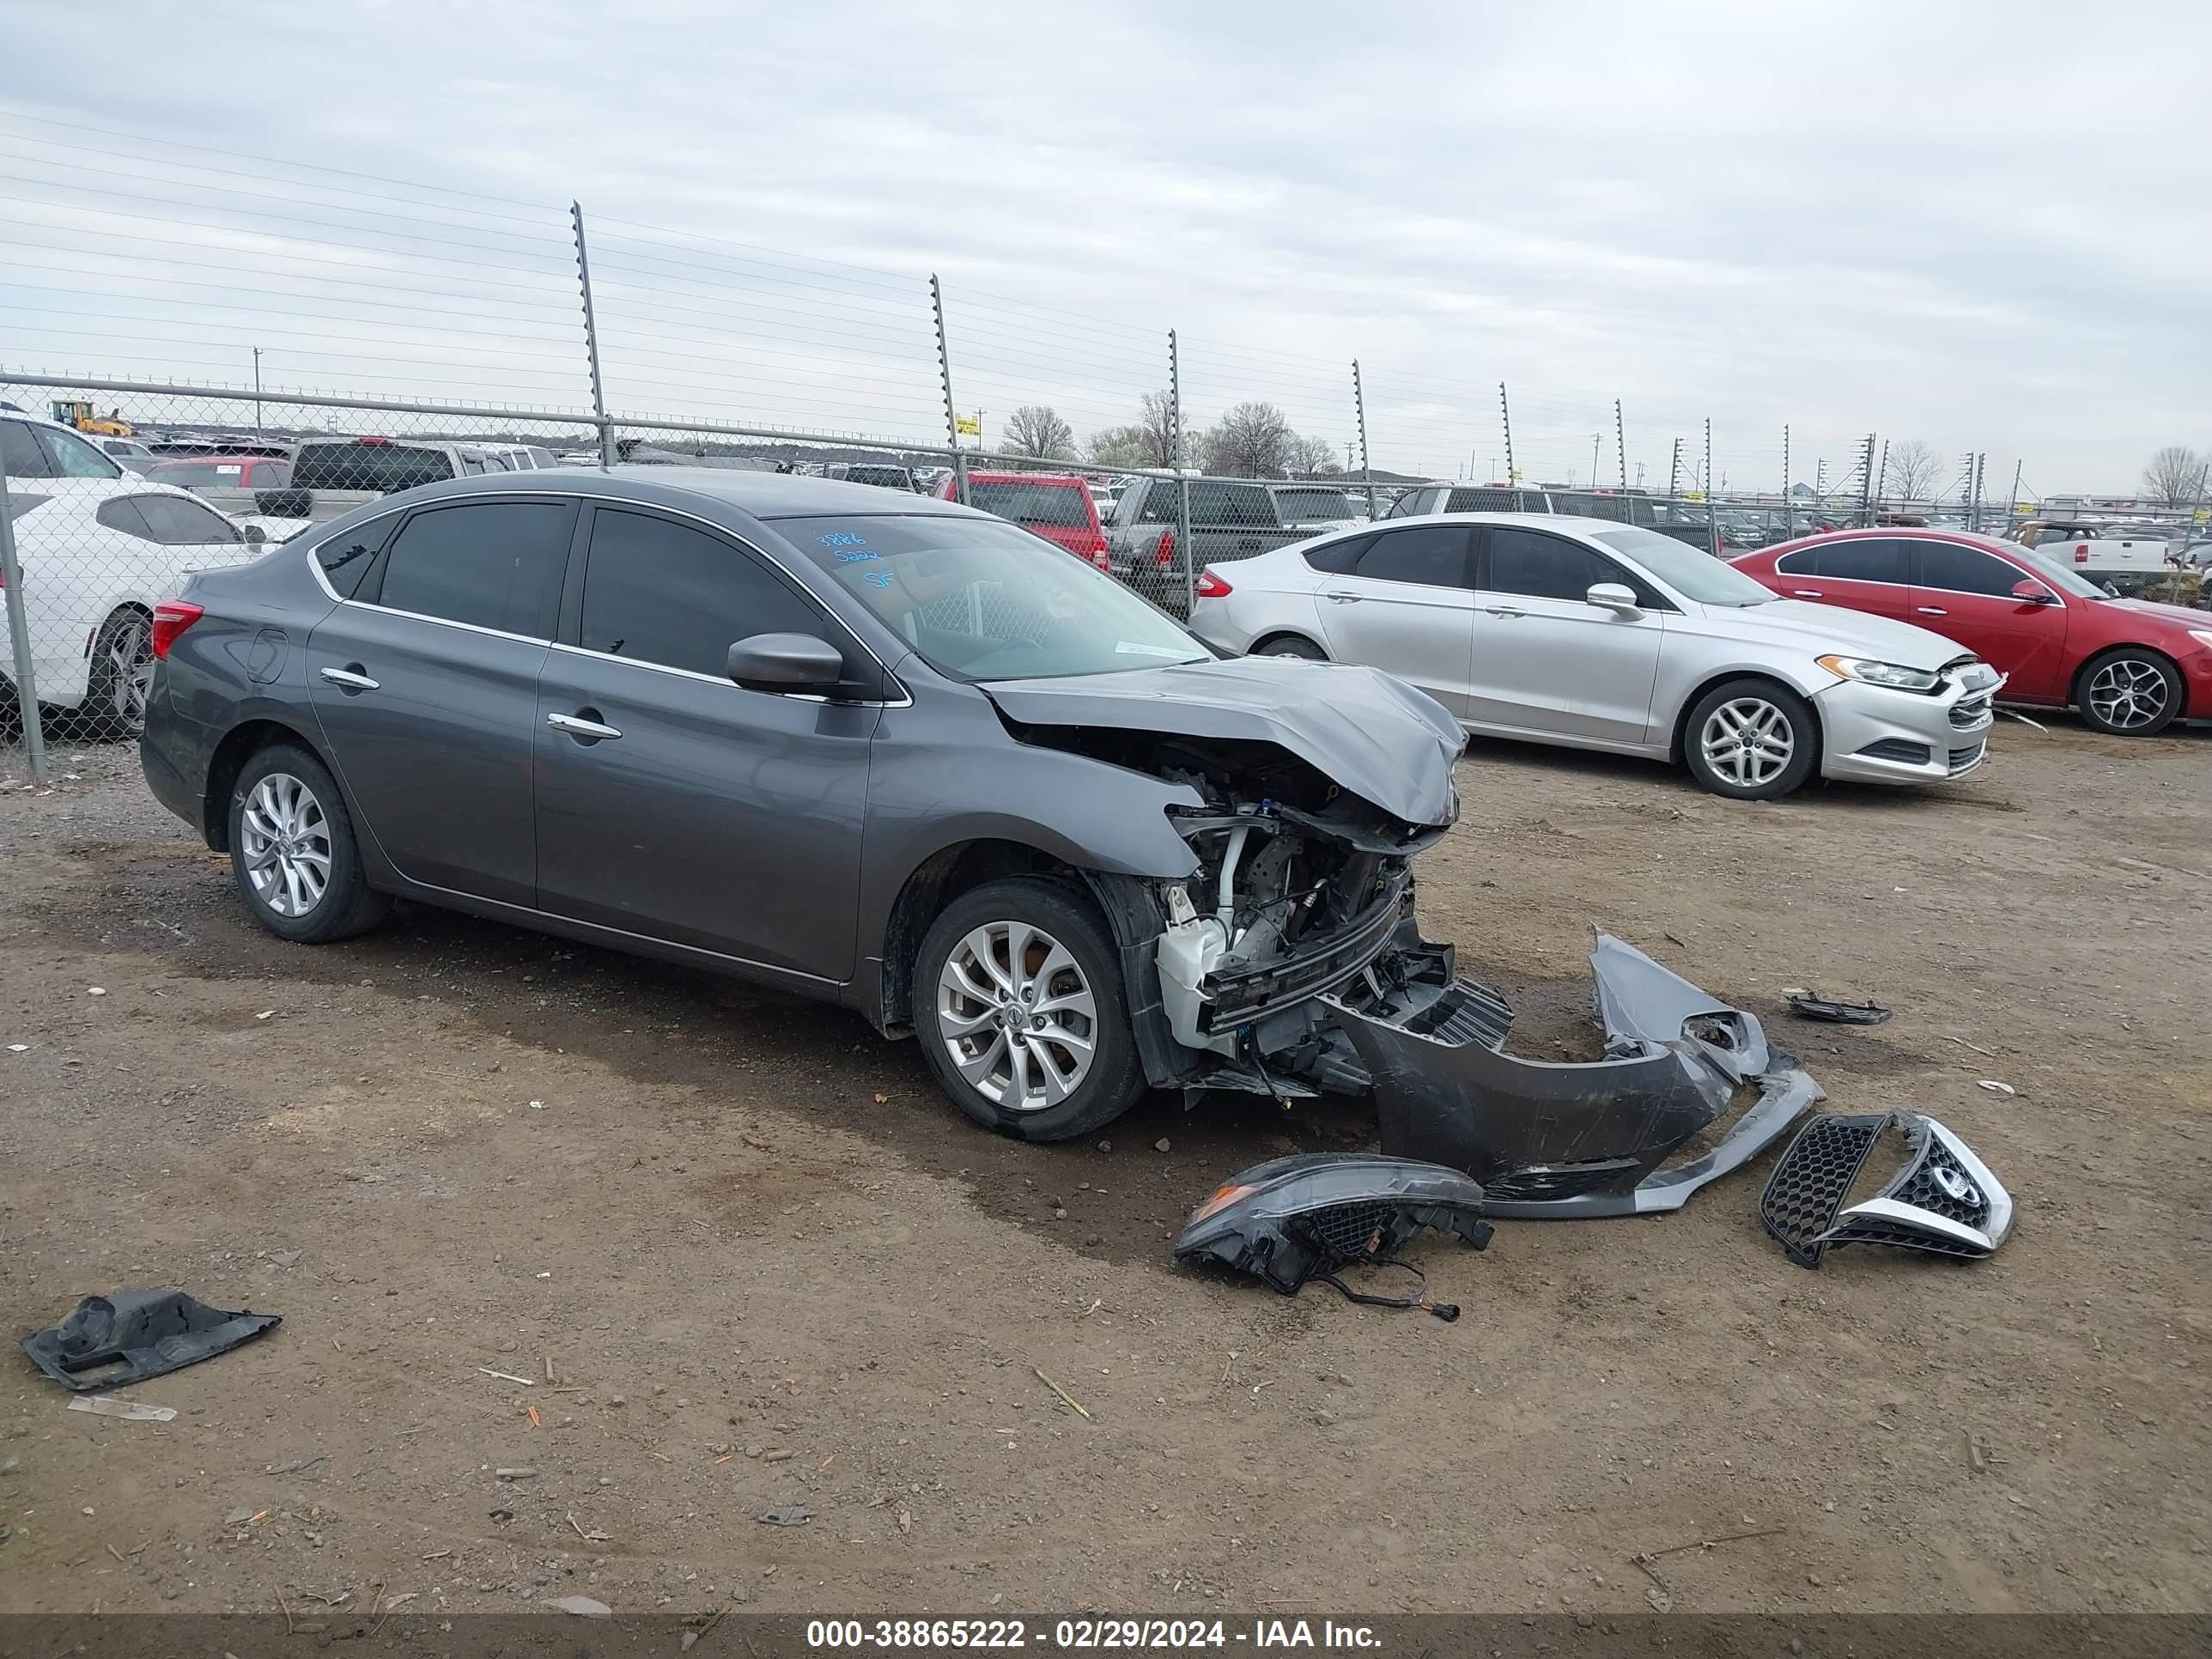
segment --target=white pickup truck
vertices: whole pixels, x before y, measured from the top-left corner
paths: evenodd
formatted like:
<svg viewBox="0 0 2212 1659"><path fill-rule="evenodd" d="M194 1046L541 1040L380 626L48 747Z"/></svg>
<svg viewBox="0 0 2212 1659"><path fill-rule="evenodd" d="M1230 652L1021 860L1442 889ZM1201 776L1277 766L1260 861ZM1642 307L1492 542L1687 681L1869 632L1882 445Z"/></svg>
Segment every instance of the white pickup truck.
<svg viewBox="0 0 2212 1659"><path fill-rule="evenodd" d="M2118 577L2158 576L2169 573L2173 565L2168 540L2155 533L2136 533L2130 526L2079 521L2033 521L2021 528L2017 539L2088 579L2102 582Z"/></svg>

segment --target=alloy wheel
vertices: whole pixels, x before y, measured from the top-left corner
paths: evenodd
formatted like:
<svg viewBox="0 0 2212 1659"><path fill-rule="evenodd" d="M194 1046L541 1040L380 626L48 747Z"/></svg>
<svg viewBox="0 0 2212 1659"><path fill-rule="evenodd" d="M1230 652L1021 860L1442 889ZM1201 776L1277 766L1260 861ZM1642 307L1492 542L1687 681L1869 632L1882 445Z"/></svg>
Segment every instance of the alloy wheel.
<svg viewBox="0 0 2212 1659"><path fill-rule="evenodd" d="M2091 678L2086 697L2097 718L2115 729L2133 730L2152 725L2165 714L2170 693L2166 676L2155 664L2139 659L2119 658L2106 664Z"/></svg>
<svg viewBox="0 0 2212 1659"><path fill-rule="evenodd" d="M1717 705L1705 722L1699 738L1703 757L1715 775L1740 787L1757 787L1769 783L1788 768L1796 751L1796 733L1785 711L1763 698L1745 696Z"/></svg>
<svg viewBox="0 0 2212 1659"><path fill-rule="evenodd" d="M133 617L107 635L106 655L112 715L126 732L135 732L143 728L155 667L149 626L143 620Z"/></svg>
<svg viewBox="0 0 2212 1659"><path fill-rule="evenodd" d="M332 848L329 822L314 794L300 779L287 773L272 773L255 784L240 818L240 851L256 896L278 916L296 919L305 916L320 902L330 882Z"/></svg>
<svg viewBox="0 0 2212 1659"><path fill-rule="evenodd" d="M1058 1104L1080 1087L1095 1058L1096 1005L1091 987L1072 951L1051 935L1027 922L1007 921L985 923L965 934L946 959L936 990L936 1012L939 1034L956 1070L978 1093L1006 1110L1034 1112Z"/></svg>

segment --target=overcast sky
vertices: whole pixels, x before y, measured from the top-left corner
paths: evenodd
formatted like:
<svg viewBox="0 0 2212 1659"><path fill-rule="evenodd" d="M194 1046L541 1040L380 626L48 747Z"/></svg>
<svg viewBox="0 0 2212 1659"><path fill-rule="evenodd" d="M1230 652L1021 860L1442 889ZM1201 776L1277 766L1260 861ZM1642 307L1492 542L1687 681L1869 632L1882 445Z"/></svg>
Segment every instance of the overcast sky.
<svg viewBox="0 0 2212 1659"><path fill-rule="evenodd" d="M2157 445L2212 446L2212 231L2207 161L2212 9L2201 3L1490 5L1121 4L1112 8L653 3L198 3L6 9L0 173L0 364L229 380L256 343L270 382L581 406L563 212L572 197L590 214L614 408L927 438L943 430L925 279L945 281L958 396L996 431L1015 401L1054 401L1081 431L1121 418L1165 375L1164 331L1179 330L1194 422L1256 395L1340 445L1354 437L1348 362L1361 360L1376 463L1448 476L1502 467L1496 383L1510 383L1517 460L1530 479L1619 474L1612 400L1622 400L1628 464L1663 479L1677 436L1697 459L1711 417L1717 474L1733 488L1778 487L1785 421L1797 477L1843 469L1860 434L1987 453L1993 495L2021 460L2031 489L2129 489Z"/></svg>

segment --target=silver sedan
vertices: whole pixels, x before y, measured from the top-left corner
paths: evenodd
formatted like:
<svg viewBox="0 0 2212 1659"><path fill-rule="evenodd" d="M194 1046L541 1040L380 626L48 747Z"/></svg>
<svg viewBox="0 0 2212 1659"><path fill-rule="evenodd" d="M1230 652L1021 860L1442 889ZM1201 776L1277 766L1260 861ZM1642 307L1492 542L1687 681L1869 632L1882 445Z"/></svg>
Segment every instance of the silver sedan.
<svg viewBox="0 0 2212 1659"><path fill-rule="evenodd" d="M1189 625L1224 650L1358 662L1389 670L1437 698L1471 732L1681 762L1705 789L1732 799L1772 799L1790 793L1812 776L1908 784L1957 778L1983 763L1998 673L1936 633L1883 617L1781 599L1723 562L1651 531L1597 520L1548 515L1467 514L1407 519L1337 532L1205 572Z"/></svg>

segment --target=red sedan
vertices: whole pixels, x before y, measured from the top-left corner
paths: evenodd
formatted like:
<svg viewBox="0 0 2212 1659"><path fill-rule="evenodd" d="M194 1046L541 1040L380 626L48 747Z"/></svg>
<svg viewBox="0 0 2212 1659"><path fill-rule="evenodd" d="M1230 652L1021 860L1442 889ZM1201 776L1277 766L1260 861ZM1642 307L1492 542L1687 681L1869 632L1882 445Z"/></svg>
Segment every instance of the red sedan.
<svg viewBox="0 0 2212 1659"><path fill-rule="evenodd" d="M1875 528L1829 532L1744 554L1731 562L1780 595L1890 617L1948 636L2009 676L2002 701L2078 710L2085 722L2103 732L2134 737L2154 734L2179 718L2212 719L2212 612L2114 596L2036 550L1972 533L1929 529Z"/></svg>

